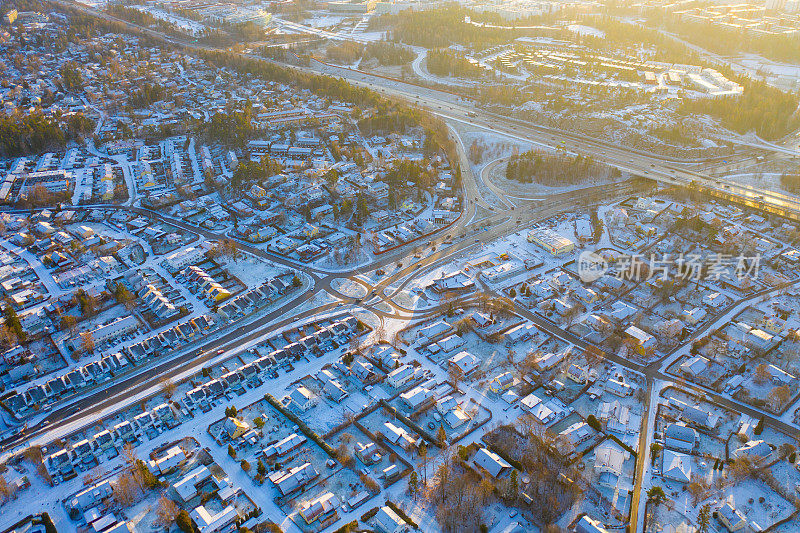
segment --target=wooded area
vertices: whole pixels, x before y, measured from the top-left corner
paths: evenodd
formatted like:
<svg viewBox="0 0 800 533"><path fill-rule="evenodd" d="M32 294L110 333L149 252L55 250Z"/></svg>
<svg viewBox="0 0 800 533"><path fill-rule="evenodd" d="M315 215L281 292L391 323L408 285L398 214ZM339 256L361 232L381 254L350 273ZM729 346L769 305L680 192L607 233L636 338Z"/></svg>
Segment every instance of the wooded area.
<svg viewBox="0 0 800 533"><path fill-rule="evenodd" d="M435 75L442 76L450 76L468 78L477 78L483 76L491 76L492 72L486 71L477 65L469 61L464 54L455 51L450 49L436 49L428 51L427 62L427 67L429 72Z"/></svg>
<svg viewBox="0 0 800 533"><path fill-rule="evenodd" d="M532 150L510 158L506 168L506 178L524 183L537 183L548 186L561 186L585 182L588 178L606 178L619 176L618 170L596 162L592 158L579 155L574 156L564 153L553 153L537 150Z"/></svg>

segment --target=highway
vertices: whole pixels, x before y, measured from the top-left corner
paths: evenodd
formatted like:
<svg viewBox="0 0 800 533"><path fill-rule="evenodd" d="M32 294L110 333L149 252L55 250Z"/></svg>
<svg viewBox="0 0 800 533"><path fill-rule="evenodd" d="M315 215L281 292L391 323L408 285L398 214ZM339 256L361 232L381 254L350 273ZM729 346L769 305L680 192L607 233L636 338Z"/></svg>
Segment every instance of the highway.
<svg viewBox="0 0 800 533"><path fill-rule="evenodd" d="M543 126L496 114L487 111L453 93L314 60L309 67L282 64L253 54L239 53L178 39L109 15L79 4L62 0L52 0L56 4L107 20L122 24L134 31L158 40L189 49L224 52L308 73L341 78L353 84L374 89L384 94L424 108L445 119L465 123L509 137L556 149L589 156L625 171L666 183L685 186L694 185L703 187L704 191L726 200L738 202L755 209L759 209L800 221L800 198L765 189L742 185L732 181L710 176L691 167L694 162L667 157L619 145L594 137ZM765 144L763 150L779 149L782 154L787 150L784 146ZM718 156L708 162L719 161Z"/></svg>
<svg viewBox="0 0 800 533"><path fill-rule="evenodd" d="M389 79L364 72L336 66L315 60L311 63L316 65L319 73L342 78L354 84L372 88L384 94L423 108L444 119L464 123L511 138L570 153L587 156L633 174L673 185L687 186L697 184L734 200L738 199L750 207L757 209L769 209L777 214L800 220L800 198L771 190L763 189L712 176L694 169L696 162L682 161L614 144L607 141L572 132L549 128L485 111L451 93L422 87L399 80ZM719 158L715 158L707 163L719 162ZM780 147L782 154L787 149Z"/></svg>
<svg viewBox="0 0 800 533"><path fill-rule="evenodd" d="M601 186L551 196L545 204L518 211L516 219L507 212L493 213L490 206L481 198L477 182L468 163L461 177L465 192L465 208L458 222L431 240L430 247L440 246L437 251L417 260L413 255L419 244L413 243L379 257L370 264L346 273L330 272L305 265L240 241L239 248L260 258L308 273L312 284L307 292L259 318L178 356L155 362L112 384L83 396L78 400L61 405L49 412L42 422L29 428L27 432L0 443L0 449L7 450L37 436L52 432L77 420L86 419L123 400L157 386L161 380L172 378L192 368L198 370L211 359L218 357L217 350L227 351L291 323L347 305L356 305L384 318L419 318L440 312L436 310L415 311L398 307L392 299L415 274L434 265L451 261L454 256L475 246L469 235L480 234L482 241L490 241L515 231L520 227L576 207L592 204L610 198L622 198L643 189L630 183ZM226 236L148 209L121 205L81 206L129 211L212 240L220 240ZM340 294L332 286L333 280L345 277L366 287L367 295L363 300ZM358 274L386 267L399 261L403 266L373 286L359 278ZM300 313L291 313L294 309L321 293L328 293L336 300L318 308ZM469 222L480 207L488 215L478 224ZM388 295L384 290L401 280L406 280ZM395 310L389 314L378 307L382 303ZM467 161L463 145L458 144L460 157ZM490 229L482 231L483 224Z"/></svg>
<svg viewBox="0 0 800 533"><path fill-rule="evenodd" d="M454 260L484 242L490 242L554 215L649 191L649 186L631 181L548 195L547 199L510 197L488 179L487 166L483 177L475 176L455 127L464 126L492 131L505 137L590 157L632 174L668 184L702 187L705 191L758 208L767 208L800 221L800 199L790 195L741 185L697 171L698 166L720 164L720 158L690 161L667 158L575 133L552 129L490 113L451 93L313 61L310 68L292 67L311 73L341 77L351 83L375 89L389 97L400 99L425 109L445 120L451 127L462 169L463 203L459 220L424 243L412 243L376 257L370 263L347 272L333 272L309 266L238 240L241 251L307 273L311 284L305 293L256 319L206 342L185 353L147 365L100 390L96 390L50 411L43 422L0 444L2 451L14 449L35 437L43 438L68 425L90 421L103 411L156 386L163 379L173 378L200 367L223 354L287 325L325 313L336 313L359 307L380 317L406 320L442 315L445 305L422 310L404 309L392 300L419 273ZM649 390L644 409L649 413L659 391L653 388L654 381L675 382L662 367L665 357L645 365L611 353L602 353L604 358L645 377ZM686 389L734 411L765 418L766 423L791 436L800 436L796 426L698 385L688 384ZM595 354L599 349L535 312L514 304L514 312L548 333ZM227 237L145 208L104 205L98 207L126 210L214 241ZM629 531L634 532L642 522L641 511L642 469L649 456L647 436L641 435ZM333 283L344 278L357 282L368 291L363 299L340 294ZM184 42L120 20L132 29L176 45L195 49L214 50L210 47ZM397 263L401 264L374 285L357 276ZM331 302L299 313L296 308L321 294L330 294ZM62 0L55 2L110 20L115 18ZM504 206L495 206L481 194L481 181ZM426 254L416 258L416 250L425 248ZM488 292L495 298L504 298L500 294ZM267 61L245 53L248 58ZM704 330L697 330L694 339Z"/></svg>

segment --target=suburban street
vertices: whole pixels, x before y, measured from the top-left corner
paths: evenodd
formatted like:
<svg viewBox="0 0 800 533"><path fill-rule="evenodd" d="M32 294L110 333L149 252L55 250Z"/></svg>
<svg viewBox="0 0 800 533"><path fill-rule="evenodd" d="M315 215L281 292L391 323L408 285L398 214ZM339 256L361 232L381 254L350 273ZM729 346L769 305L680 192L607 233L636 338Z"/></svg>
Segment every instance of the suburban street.
<svg viewBox="0 0 800 533"><path fill-rule="evenodd" d="M202 370L213 365L224 365L229 361L233 362L243 351L260 343L276 332L283 331L316 321L345 318L350 315L369 318L383 326L385 320L395 326L401 324L403 328L409 328L424 321L441 318L448 314L452 317L454 308L462 307L474 307L481 303L491 302L522 323L528 323L551 338L557 340L554 344L560 348L549 348L554 352L564 346L572 346L589 361L605 368L609 373L617 369L623 369L638 378L643 384L636 397L641 403L641 418L638 434L630 431L628 436L631 440L625 445L625 452L634 452L635 473L630 491L630 513L628 517L627 533L645 532L645 514L647 506L648 488L652 487L654 458L651 454L651 445L659 440L654 434L654 430L659 418L659 407L669 403L665 392L679 383L681 388L689 395L693 394L712 405L720 407L734 413L746 415L755 420L762 420L764 425L800 442L800 427L791 421L788 414L780 416L765 409L760 409L752 406L766 404L748 403L735 398L732 388L730 393L719 384L707 385L683 381L674 368L689 354L694 342L700 339L709 340L711 332L721 331L737 316L750 306L767 301L769 297L776 297L789 290L796 289L800 283L797 278L785 277L774 283L766 283L757 290L745 291L735 293L737 298L731 298L724 304L714 309L713 318L698 321L685 329L681 328L681 337L672 344L668 344L663 353L647 358L643 348L640 357L631 350L629 355L626 345L614 350L608 347L613 344L605 341L590 341L593 337L575 328L567 319L561 320L558 314L547 312L533 303L525 304L523 298L516 299L517 292L505 286L502 290L479 279L479 273L471 273L468 277L474 278L475 282L469 290L456 296L439 294L432 296L430 292L425 295L425 287L431 287L433 284L420 287L422 279L428 276L426 283L434 276L439 276L441 272L461 270L469 255L473 259L481 253L488 255L486 248L504 239L508 239L508 252L513 254L511 246L537 242L535 233L548 222L563 215L572 214L579 212L583 219L594 232L598 228L591 225L598 219L599 232L575 239L579 244L570 241L569 253L582 251L609 250L609 246L602 248L599 244L603 237L603 224L608 222L599 213L601 208L623 212L626 222L630 215L615 204L631 198L630 206L639 198L646 199L660 194L671 199L680 197L673 192L683 188L694 190L716 200L721 204L733 206L740 210L749 209L753 212L767 213L784 217L787 221L800 222L800 198L780 191L750 185L731 176L730 168L739 165L746 166L764 157L782 161L787 159L800 157L797 144L793 144L792 139L771 143L755 138L740 137L728 139L732 147L730 155L691 159L665 156L621 145L604 139L534 123L507 116L500 115L483 108L475 101L443 89L422 85L425 81L418 83L334 64L319 58L312 58L309 66L299 66L280 63L248 52L235 52L228 48L199 44L196 39L191 41L174 37L154 29L159 26L145 27L114 17L103 11L99 11L85 5L65 0L52 0L54 4L94 17L107 21L122 24L128 30L140 36L181 49L192 51L219 52L238 56L243 59L280 65L282 68L293 69L306 74L338 78L354 86L366 88L387 98L427 112L441 120L447 127L458 159L461 193L456 199L449 218L438 216L435 209L439 209L436 198L423 200L431 204L419 207L409 219L424 216L425 234L421 231L411 241L395 240L382 251L378 246L376 237L374 248L370 245L370 235L374 236L392 223L400 226L405 220L398 215L387 215L383 220L387 222L372 233L362 228L368 227L360 222L356 224L344 223L338 217L338 206L333 219L343 227L347 224L349 240L337 242L359 243L360 247L357 251L359 260L341 268L334 268L332 263L316 262L316 257L305 262L295 258L308 259L299 253L295 256L291 255L295 248L290 248L288 253L280 253L276 251L282 248L269 243L269 239L251 239L252 233L239 233L238 219L230 225L194 223L195 219L188 216L180 218L185 212L175 209L174 211L144 208L136 204L145 196L138 195L133 175L123 174L120 189L123 194L127 185L129 197L126 202L98 201L89 190L92 203L72 206L60 203L58 211L78 213L82 211L95 210L106 215L112 213L131 220L135 219L143 227L162 227L181 235L189 236L181 246L196 243L208 247L224 242L229 245L231 241L235 244L236 251L248 256L259 259L270 267L277 265L291 271L288 280L296 271L297 275L293 282L295 289L274 300L269 297L269 304L258 307L254 312L251 307L242 317L234 320L212 333L201 333L179 349L169 351L165 348L164 353L150 359L144 357L141 364L137 362L129 365L121 372L101 382L94 383L72 397L54 395L54 403L40 412L38 404L35 411L16 418L16 413L7 413L8 417L16 425L4 440L0 441L0 458L7 459L33 446L38 446L62 439L79 429L89 428L113 413L120 412L130 406L161 394L165 383L175 384L185 383ZM518 154L518 148L523 145L528 145L560 154L580 155L618 171L607 173L616 177L612 179L587 182L582 185L560 188L552 192L537 193L534 189L526 190L521 186L512 191L505 188L510 183L500 178L500 174L511 159ZM38 264L32 270L51 294L67 295L73 290L71 285L63 285L49 273L48 269L55 260L51 254L47 261L47 266L26 248L14 243L12 239L3 238L0 242L0 248L3 253L14 255L31 265ZM494 376L481 376L481 386L487 385L482 389L476 384L462 384L465 398L479 407L499 411L490 415L489 419L498 426L503 423L513 423L515 419L513 412L508 413L504 411L519 407L519 402L511 408L514 398L506 405L500 402L501 394L505 389L490 397L487 393L488 382L484 378ZM506 140L514 145L514 156L510 156L511 150L507 145L503 150L499 149L483 159L479 157L471 161L468 146L473 134ZM348 40L341 33L322 30L303 24L281 20L279 25L283 30L311 35L310 40L325 39L340 42ZM632 233L641 233L642 239L637 241L639 249L631 244L630 249L640 251L649 250L651 246L660 243L664 236L656 236L655 224L642 224L638 220ZM555 245L540 245L543 250L548 250L553 257L540 260L538 265L548 264L537 275L542 281L556 273L572 275L570 263L558 264L546 262L558 256ZM229 453L230 459L224 456L223 448L223 459L235 473L236 481L242 485L252 483L246 474L250 467L249 463L244 467L245 461L236 462L236 453ZM434 363L435 368L425 375L425 379L439 378L445 385L449 378L447 358ZM310 358L299 364L308 366L309 372L317 373L323 371L323 363ZM194 428L194 434L203 433L197 437L207 449L221 443L215 443L214 438ZM669 303L675 306L669 310L669 318L676 319L687 312L674 299ZM657 216L669 208L660 205L657 210L654 203L652 207L642 208L642 210L654 214L648 222L653 223ZM33 216L34 209L20 209L16 208L4 210L7 215ZM293 386L301 380L290 383L288 372L286 376L279 376L281 387ZM212 301L209 297L208 313L218 311L218 304L226 298ZM431 175L440 170L437 163L427 163L421 154L422 164L432 168ZM632 294L644 282L638 280L624 290ZM585 385L580 394L584 394L590 386L589 378L585 377L583 382L576 388L580 390ZM270 498L267 503L269 512L278 512L279 506ZM200 268L195 266L188 267L185 265L170 271L177 278L176 272L186 272L191 268ZM535 379L540 381L534 388L543 387L544 371L540 374L537 370ZM321 182L322 171L313 175L310 162L306 168L308 173ZM518 364L514 362L511 348L505 347L509 353L510 366L519 368ZM574 224L576 236L579 216L568 220L563 224ZM596 427L601 440L609 436L610 432ZM714 223L729 229L730 220L716 220ZM480 437L476 434L469 437L464 443L472 443L479 442ZM671 230L679 226L678 222L686 222L682 218L676 222L674 218L669 221ZM677 210L677 217L689 218L687 206L683 211ZM358 323L359 335L365 330L372 331L364 323ZM275 201L277 209L289 210L286 203ZM716 231L708 237L709 241L723 234L724 230ZM622 295L622 288L618 293L608 289L617 301ZM370 41L359 37L352 41L362 45ZM356 519L359 517L348 511L342 518ZM280 237L294 231L299 231L297 227L286 231L280 230ZM254 205L261 196L247 194ZM203 177L198 169L194 168L195 174L200 175L197 182L202 185ZM258 160L254 158L249 162L254 163L262 174L264 166L258 167ZM587 306L583 306L580 312L588 315L595 311L589 311ZM438 437L440 443L450 445L453 441ZM435 433L436 425L432 421L427 427ZM390 490L396 495L402 490L396 486ZM273 143L282 144L274 139L281 137L277 134L270 143L270 150ZM341 162L335 162L338 168L348 161L344 157ZM708 56L715 61L723 61L718 55ZM9 324L13 323L10 315L4 319L4 323ZM643 314L647 315L651 314L652 307L644 309ZM287 530L298 530L290 521ZM379 173L373 167L371 181ZM255 398L257 394L248 392L247 399ZM459 392L455 377L453 378L454 390ZM186 317L187 309L182 308L181 318ZM519 261L528 269L529 260ZM230 199L219 193L223 203ZM556 229L548 227L544 230L557 233ZM334 345L337 349L346 346L346 343ZM646 316L647 320L666 317ZM76 351L75 363L80 359L80 354ZM235 418L235 414L229 416L227 409L225 413L227 418ZM781 304L790 308L788 314L792 313L791 304ZM229 178L232 173L226 167L225 172ZM118 299L110 305L122 303L122 299ZM598 300L605 306L606 301L603 297ZM631 328L620 327L618 331L626 331ZM361 476L356 475L351 488ZM402 221L398 224L390 217L394 217ZM498 329L497 334L507 334L507 329L502 332ZM583 423L583 418L575 414L579 422ZM332 214L334 206L326 205ZM749 237L742 237L742 241L753 240ZM532 278L528 277L523 284L531 282ZM261 280L258 285L266 286L266 282ZM211 171L205 177L212 180ZM305 223L306 219L300 215L301 223ZM18 343L25 343L24 339L19 337ZM130 338L131 342L137 341L132 334ZM410 369L412 373L421 374L415 369ZM99 148L91 147L99 155ZM611 239L609 232L609 239L613 245L617 242ZM514 477L514 491L518 488ZM701 215L690 215L699 220ZM769 239L758 239L768 244ZM557 291L553 291L552 298L555 299ZM197 160L193 160L194 167L198 166ZM511 243L511 238L515 238L519 241ZM494 317L490 317L489 321L494 324ZM449 172L453 167L443 167ZM421 56L417 56L417 68ZM499 255L496 249L492 249L495 255ZM353 354L347 354L352 362ZM67 367L75 366L67 361ZM569 413L573 414L573 409L569 406ZM398 419L396 411L392 419ZM521 276L524 271L520 270L517 276ZM450 186L451 192L458 188ZM796 246L796 242L792 241L790 246ZM157 328L153 327L151 332L157 332ZM512 466L507 463L508 469L513 470ZM559 382L562 391L565 385ZM792 404L787 404L785 413ZM299 432L298 428L301 423L293 428ZM94 134L99 133L100 124ZM278 235L278 230L274 229L274 235ZM495 246L506 246L505 242ZM263 474L259 484L265 480ZM217 193L221 192L224 188L218 188ZM347 120L354 122L347 114ZM17 202L16 206L27 204ZM153 203L144 205L165 205ZM401 366L398 357L397 368ZM524 394L532 393L530 388ZM576 461L582 461L582 454ZM392 209L398 204L391 203ZM308 220L310 225L312 219L309 215ZM553 374L547 379L555 379ZM442 419L443 415L438 417L437 422ZM581 470L586 466L581 462ZM267 499L262 493L259 497ZM169 321L160 323L165 326ZM359 192L359 201L363 199ZM83 310L78 306L79 314ZM266 159L261 159L261 166ZM403 177L399 180L412 179ZM173 204L166 204L171 209ZM793 231L790 226L786 231ZM586 421L591 422L591 415ZM116 288L120 290L121 282ZM496 350L492 357L498 355ZM429 361L434 362L432 355ZM371 391L372 385L366 388ZM418 198L426 198L424 194ZM336 180L340 179L337 172ZM311 207L321 207L315 204ZM78 242L73 247L78 248ZM386 367L391 370L391 364ZM491 419L495 414L497 419ZM131 236L130 241L136 240ZM608 260L613 266L612 259ZM592 401L598 399L593 396ZM671 200L664 204L669 205ZM724 219L725 215L718 216ZM303 242L308 243L310 238ZM286 275L283 271L280 276ZM267 195L262 189L262 194ZM529 270L525 275L530 275ZM354 287L358 292L353 292ZM421 437L420 442L425 442ZM94 353L93 349L88 351ZM680 237L674 240L679 241Z"/></svg>

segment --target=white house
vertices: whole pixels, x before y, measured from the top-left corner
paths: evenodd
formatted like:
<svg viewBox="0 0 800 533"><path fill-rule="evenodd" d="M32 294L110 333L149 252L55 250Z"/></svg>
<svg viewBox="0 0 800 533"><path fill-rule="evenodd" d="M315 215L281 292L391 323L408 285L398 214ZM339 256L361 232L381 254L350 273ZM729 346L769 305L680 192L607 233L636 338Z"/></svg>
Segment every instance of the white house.
<svg viewBox="0 0 800 533"><path fill-rule="evenodd" d="M303 412L307 411L314 406L314 394L309 389L304 386L299 386L291 392L289 396L293 405L298 409Z"/></svg>
<svg viewBox="0 0 800 533"><path fill-rule="evenodd" d="M372 522L375 529L380 533L400 533L406 530L406 525L403 519L388 506L383 506L378 511L373 518Z"/></svg>
<svg viewBox="0 0 800 533"><path fill-rule="evenodd" d="M455 366L459 368L464 376L468 375L480 365L479 359L475 356L465 351L462 351L448 359L448 366Z"/></svg>
<svg viewBox="0 0 800 533"><path fill-rule="evenodd" d="M513 469L513 467L501 457L495 453L485 448L480 448L476 453L473 459L474 464L480 467L489 473L494 478L504 477L509 474Z"/></svg>
<svg viewBox="0 0 800 533"><path fill-rule="evenodd" d="M400 388L414 378L415 370L411 365L403 364L395 369L386 376L386 382L391 386L395 388Z"/></svg>
<svg viewBox="0 0 800 533"><path fill-rule="evenodd" d="M680 371L684 374L695 377L701 375L707 370L710 361L706 358L698 354L684 361L680 366Z"/></svg>
<svg viewBox="0 0 800 533"><path fill-rule="evenodd" d="M705 318L707 314L704 308L696 307L690 310L684 310L681 316L685 323L689 325L695 325L701 321Z"/></svg>
<svg viewBox="0 0 800 533"><path fill-rule="evenodd" d="M606 486L615 487L622 473L623 465L625 461L627 453L621 446L615 442L610 440L604 441L595 448L595 459L594 466L595 470L599 475L599 483Z"/></svg>
<svg viewBox="0 0 800 533"><path fill-rule="evenodd" d="M687 483L691 482L692 472L691 456L668 449L664 449L662 456L663 457L662 472L663 477L683 483Z"/></svg>
<svg viewBox="0 0 800 533"><path fill-rule="evenodd" d="M416 411L420 409L425 405L434 400L433 392L420 385L415 387L410 390L400 394L400 398L412 411Z"/></svg>
<svg viewBox="0 0 800 533"><path fill-rule="evenodd" d="M165 266L172 272L176 272L181 270L190 265L200 263L205 255L205 250L199 247L190 247L185 249L174 252L166 257L164 260Z"/></svg>
<svg viewBox="0 0 800 533"><path fill-rule="evenodd" d="M456 334L447 337L441 340L436 343L441 351L444 353L448 353L452 352L461 347L464 346L465 342L461 337Z"/></svg>

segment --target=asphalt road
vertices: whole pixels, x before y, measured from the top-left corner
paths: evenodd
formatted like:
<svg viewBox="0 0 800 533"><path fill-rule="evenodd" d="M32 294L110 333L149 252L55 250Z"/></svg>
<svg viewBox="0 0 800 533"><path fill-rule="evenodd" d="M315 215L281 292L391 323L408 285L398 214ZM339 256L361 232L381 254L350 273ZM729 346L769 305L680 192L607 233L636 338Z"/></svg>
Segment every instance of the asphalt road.
<svg viewBox="0 0 800 533"><path fill-rule="evenodd" d="M663 182L685 186L695 182L721 194L745 201L753 208L763 206L800 220L800 199L774 191L743 185L694 170L691 165L703 160L688 161L663 156L615 144L598 138L536 124L488 112L452 93L313 60L308 67L283 64L252 54L237 53L242 57L274 64L312 74L322 74L341 78L355 85L364 86L422 107L444 118L459 121L525 141L590 156L626 171ZM79 4L62 0L52 0L57 4L109 21L120 23L134 31L176 46L196 50L234 52L180 39L128 22ZM785 152L786 148L764 143L759 150ZM719 161L719 157L709 158L708 163Z"/></svg>
<svg viewBox="0 0 800 533"><path fill-rule="evenodd" d="M5 449L114 405L123 399L150 389L160 380L176 376L191 368L198 368L217 355L218 350L227 351L277 328L347 304L355 304L380 316L398 318L434 316L445 311L443 306L419 312L399 308L391 299L412 277L415 272L452 259L455 255L476 245L472 237L477 236L480 243L494 240L533 222L581 206L591 205L605 199L636 192L632 184L612 185L550 196L546 202L531 201L516 209L499 209L482 198L478 181L471 171L463 145L457 140L463 169L464 207L459 221L431 241L430 246L438 246L437 251L418 259L413 257L414 249L428 245L412 244L380 256L368 265L345 273L335 273L308 266L239 241L240 249L270 261L307 272L313 281L312 287L303 295L258 319L186 353L155 364L50 413L47 422L1 444ZM719 164L719 159L681 161L623 147L598 139L503 117L483 111L451 94L315 62L315 67L301 70L342 77L354 84L366 86L426 108L452 123L468 124L510 137L592 157L632 173L668 183L685 185L695 180L731 194L780 206L800 214L800 200L780 193L747 187L706 175L696 169L698 165ZM764 416L767 424L789 435L799 436L797 429L776 417L729 399L705 387L687 383L686 388L729 409L759 418ZM596 353L597 348L545 318L518 306L514 310L544 331L582 348ZM674 378L659 370L660 361L645 365L605 352L605 359L645 375L649 386L657 379L673 382ZM224 236L148 210L121 206L102 206L129 210L211 239L220 239ZM367 288L369 294L362 300L341 295L332 288L332 281L343 277L354 279ZM357 278L358 274L384 267L398 261L404 265L374 285ZM292 313L299 306L322 291L330 293L337 301L300 313ZM180 41L121 20L127 26L156 38L184 47L210 50L214 48ZM117 20L102 13L60 0L54 1L109 20ZM639 502L637 493L630 520L634 528L638 518ZM503 203L509 202L502 190L489 187ZM398 282L397 288L388 295L383 291ZM640 463L648 456L648 450L640 450ZM394 309L391 313L378 309L385 304ZM641 492L641 476L637 476L635 487Z"/></svg>

